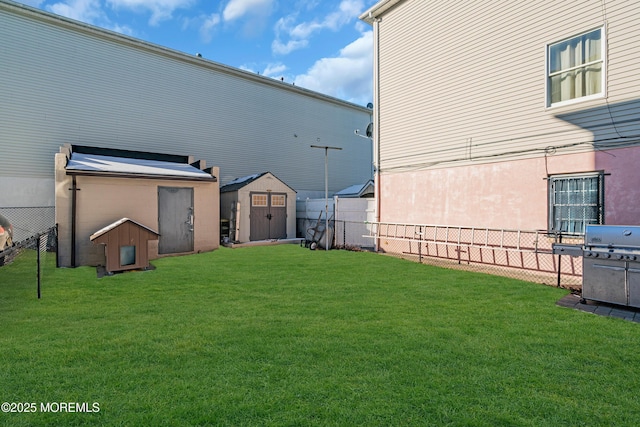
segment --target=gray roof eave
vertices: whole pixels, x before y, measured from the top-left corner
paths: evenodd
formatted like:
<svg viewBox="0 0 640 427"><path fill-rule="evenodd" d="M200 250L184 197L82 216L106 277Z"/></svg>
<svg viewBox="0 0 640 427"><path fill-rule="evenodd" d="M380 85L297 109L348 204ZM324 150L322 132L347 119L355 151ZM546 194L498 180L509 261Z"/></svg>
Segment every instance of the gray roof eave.
<svg viewBox="0 0 640 427"><path fill-rule="evenodd" d="M154 174L142 174L130 173L114 172L94 171L72 170L67 170L65 174L72 176L89 176L104 177L127 178L150 179L185 181L200 181L217 182L217 178L215 176L205 177L192 177L172 175Z"/></svg>

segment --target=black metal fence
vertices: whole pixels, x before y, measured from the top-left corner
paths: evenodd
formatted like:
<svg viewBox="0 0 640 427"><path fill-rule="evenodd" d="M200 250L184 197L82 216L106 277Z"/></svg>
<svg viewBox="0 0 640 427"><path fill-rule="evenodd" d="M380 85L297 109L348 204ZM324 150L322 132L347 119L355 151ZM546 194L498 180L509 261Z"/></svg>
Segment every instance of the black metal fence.
<svg viewBox="0 0 640 427"><path fill-rule="evenodd" d="M58 241L57 236L57 226L51 228L14 244L10 247L0 252L0 268L8 268L10 272L6 275L11 281L33 282L35 291L34 295L41 299L41 291L43 282L44 272L58 267L57 256ZM9 267L15 263L17 268Z"/></svg>

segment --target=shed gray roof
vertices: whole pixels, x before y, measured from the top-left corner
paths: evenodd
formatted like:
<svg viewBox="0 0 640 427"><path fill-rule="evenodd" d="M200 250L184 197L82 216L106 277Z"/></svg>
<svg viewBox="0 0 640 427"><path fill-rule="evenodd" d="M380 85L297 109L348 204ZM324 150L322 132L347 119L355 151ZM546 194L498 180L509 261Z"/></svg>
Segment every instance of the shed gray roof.
<svg viewBox="0 0 640 427"><path fill-rule="evenodd" d="M231 192L236 191L264 176L268 174L272 175L276 179L282 183L293 191L296 191L281 180L269 171L237 178L220 187L220 193Z"/></svg>
<svg viewBox="0 0 640 427"><path fill-rule="evenodd" d="M366 194L369 187L374 185L372 180L368 180L365 184L356 184L339 191L335 193L336 196L349 197L360 197L364 194Z"/></svg>
<svg viewBox="0 0 640 427"><path fill-rule="evenodd" d="M66 169L68 174L110 175L140 177L159 178L172 178L202 180L215 180L215 177L188 164L154 160L117 157L73 152L68 162Z"/></svg>
<svg viewBox="0 0 640 427"><path fill-rule="evenodd" d="M247 185L261 177L267 174L269 172L264 172L237 178L231 181L223 186L220 187L220 193L226 192L230 192L235 191Z"/></svg>

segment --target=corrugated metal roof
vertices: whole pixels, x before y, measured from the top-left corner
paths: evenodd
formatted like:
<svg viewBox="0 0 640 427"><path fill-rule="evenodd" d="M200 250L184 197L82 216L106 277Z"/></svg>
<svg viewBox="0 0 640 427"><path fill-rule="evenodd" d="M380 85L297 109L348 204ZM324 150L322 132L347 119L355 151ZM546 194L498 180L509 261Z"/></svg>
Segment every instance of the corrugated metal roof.
<svg viewBox="0 0 640 427"><path fill-rule="evenodd" d="M176 177L194 179L215 179L212 175L198 169L188 164L153 160L118 157L79 153L73 152L66 167L67 173L86 173L134 175L160 177Z"/></svg>

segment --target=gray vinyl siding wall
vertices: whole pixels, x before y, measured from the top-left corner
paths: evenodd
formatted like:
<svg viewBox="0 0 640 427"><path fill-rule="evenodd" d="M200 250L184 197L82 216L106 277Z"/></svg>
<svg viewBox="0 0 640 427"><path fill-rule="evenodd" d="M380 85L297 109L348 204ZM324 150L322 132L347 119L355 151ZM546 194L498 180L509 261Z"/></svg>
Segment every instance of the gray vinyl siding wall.
<svg viewBox="0 0 640 427"><path fill-rule="evenodd" d="M312 143L344 147L339 155L332 155L330 161L330 190L335 191L356 183L366 182L372 175L372 145L353 134L355 129L365 129L371 118L369 109L271 79L75 22L12 3L0 2L0 147L4 148L0 161L0 178L40 178L53 180L54 155L63 143L194 156L206 160L207 166L220 166L221 184L235 178L266 170L271 171L297 190L324 191L324 155L309 147Z"/></svg>
<svg viewBox="0 0 640 427"><path fill-rule="evenodd" d="M640 14L640 1L548 1L544 0L464 2L405 0L383 13L379 24L379 95L381 172L394 172L545 155L545 151L557 153L575 152L638 143L640 134L640 51L638 18ZM546 45L604 25L607 38L605 98L556 107L546 107ZM609 125L613 118L616 127Z"/></svg>

